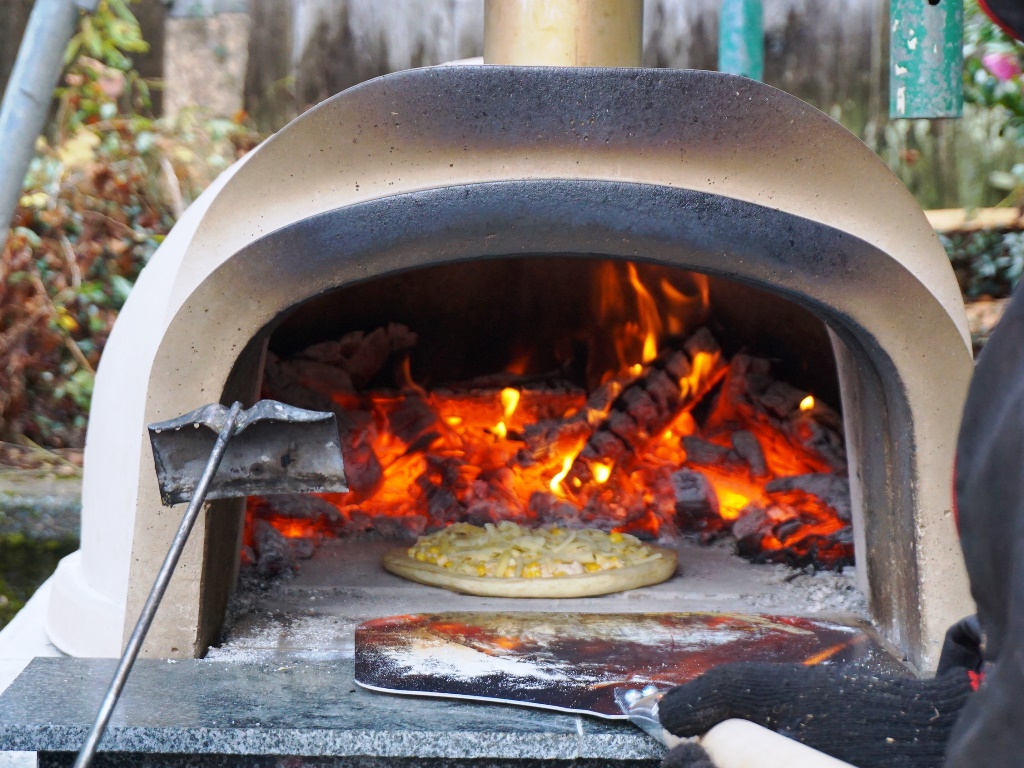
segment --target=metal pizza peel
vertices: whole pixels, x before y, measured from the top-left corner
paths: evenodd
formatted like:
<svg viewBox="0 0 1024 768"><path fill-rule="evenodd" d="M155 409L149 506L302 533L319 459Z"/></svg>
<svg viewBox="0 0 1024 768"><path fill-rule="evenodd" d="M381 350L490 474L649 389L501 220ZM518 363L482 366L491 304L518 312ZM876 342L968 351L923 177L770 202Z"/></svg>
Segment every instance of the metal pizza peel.
<svg viewBox="0 0 1024 768"><path fill-rule="evenodd" d="M629 706L642 696L690 681L716 665L737 660L791 663L848 665L879 673L900 674L908 673L880 644L868 627L810 618L710 613L613 614L452 612L380 618L360 624L355 633L355 680L361 687L385 693L453 698L527 706L622 720L629 719Z"/></svg>

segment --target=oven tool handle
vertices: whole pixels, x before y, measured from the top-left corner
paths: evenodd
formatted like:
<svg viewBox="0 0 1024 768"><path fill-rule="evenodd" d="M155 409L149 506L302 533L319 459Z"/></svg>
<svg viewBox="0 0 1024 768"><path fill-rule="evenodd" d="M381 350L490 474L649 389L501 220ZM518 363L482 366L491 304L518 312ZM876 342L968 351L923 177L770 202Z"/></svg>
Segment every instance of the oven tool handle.
<svg viewBox="0 0 1024 768"><path fill-rule="evenodd" d="M198 515L207 500L263 494L346 492L347 488L335 414L298 409L272 400L263 400L244 412L239 401L228 408L218 404L205 406L176 419L149 426L162 502L169 506L187 500L188 505L167 554L161 566L88 735L74 764L74 768L89 767L159 607Z"/></svg>
<svg viewBox="0 0 1024 768"><path fill-rule="evenodd" d="M208 488L223 458L227 445L235 430L242 404L236 401L232 406L206 463L205 468L151 589L89 733L74 764L74 768L87 768L91 763L97 748L154 618L200 510L205 502Z"/></svg>
<svg viewBox="0 0 1024 768"><path fill-rule="evenodd" d="M662 727L658 713L658 704L667 690L651 684L639 689L616 688L614 693L616 702L632 723L670 749L686 741L694 741L702 747L718 768L747 768L756 764L760 768L855 768L853 766L749 721L734 719L721 721L700 738L686 739L673 735Z"/></svg>

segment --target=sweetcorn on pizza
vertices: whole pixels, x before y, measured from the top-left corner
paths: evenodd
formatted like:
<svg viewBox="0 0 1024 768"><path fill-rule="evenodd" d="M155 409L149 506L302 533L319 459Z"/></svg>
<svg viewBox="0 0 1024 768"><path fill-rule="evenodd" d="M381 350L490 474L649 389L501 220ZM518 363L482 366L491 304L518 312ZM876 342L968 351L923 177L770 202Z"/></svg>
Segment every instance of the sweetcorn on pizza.
<svg viewBox="0 0 1024 768"><path fill-rule="evenodd" d="M517 597L573 597L604 594L656 583L671 577L676 569L676 553L672 550L645 544L632 535L593 529L569 530L556 527L529 529L509 521L481 526L459 523L420 538L412 547L394 550L385 555L384 566L391 572L416 581L472 594Z"/></svg>

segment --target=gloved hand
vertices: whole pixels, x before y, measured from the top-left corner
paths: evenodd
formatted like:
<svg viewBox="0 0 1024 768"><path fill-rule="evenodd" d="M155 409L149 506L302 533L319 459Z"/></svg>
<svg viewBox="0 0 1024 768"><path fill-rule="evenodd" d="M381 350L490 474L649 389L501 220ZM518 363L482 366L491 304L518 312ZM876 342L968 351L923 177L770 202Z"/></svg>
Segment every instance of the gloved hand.
<svg viewBox="0 0 1024 768"><path fill-rule="evenodd" d="M691 682L668 690L657 704L661 726L677 736L699 736L730 717L749 720L860 768L940 768L954 722L982 677L981 631L974 615L958 622L948 629L934 680L874 676L860 671L827 666L811 667L796 664L736 663L718 666ZM687 744L668 752L663 768L702 768L712 764L699 746Z"/></svg>
<svg viewBox="0 0 1024 768"><path fill-rule="evenodd" d="M703 748L695 742L686 742L670 750L661 764L661 768L717 768Z"/></svg>
<svg viewBox="0 0 1024 768"><path fill-rule="evenodd" d="M967 670L958 667L933 680L885 677L833 667L809 667L797 664L742 662L718 666L691 682L668 691L658 705L662 726L678 736L698 736L725 719L740 718L754 722L861 768L939 768L951 729L972 690ZM688 766L683 755L670 754L665 765Z"/></svg>

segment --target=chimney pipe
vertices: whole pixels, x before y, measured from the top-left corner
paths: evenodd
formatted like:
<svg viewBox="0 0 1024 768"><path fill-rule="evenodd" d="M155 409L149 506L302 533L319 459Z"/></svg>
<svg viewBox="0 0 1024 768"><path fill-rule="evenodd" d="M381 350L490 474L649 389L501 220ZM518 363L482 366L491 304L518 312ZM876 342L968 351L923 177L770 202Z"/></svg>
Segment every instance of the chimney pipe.
<svg viewBox="0 0 1024 768"><path fill-rule="evenodd" d="M641 67L643 16L643 0L485 0L484 61L488 64L553 66Z"/></svg>

